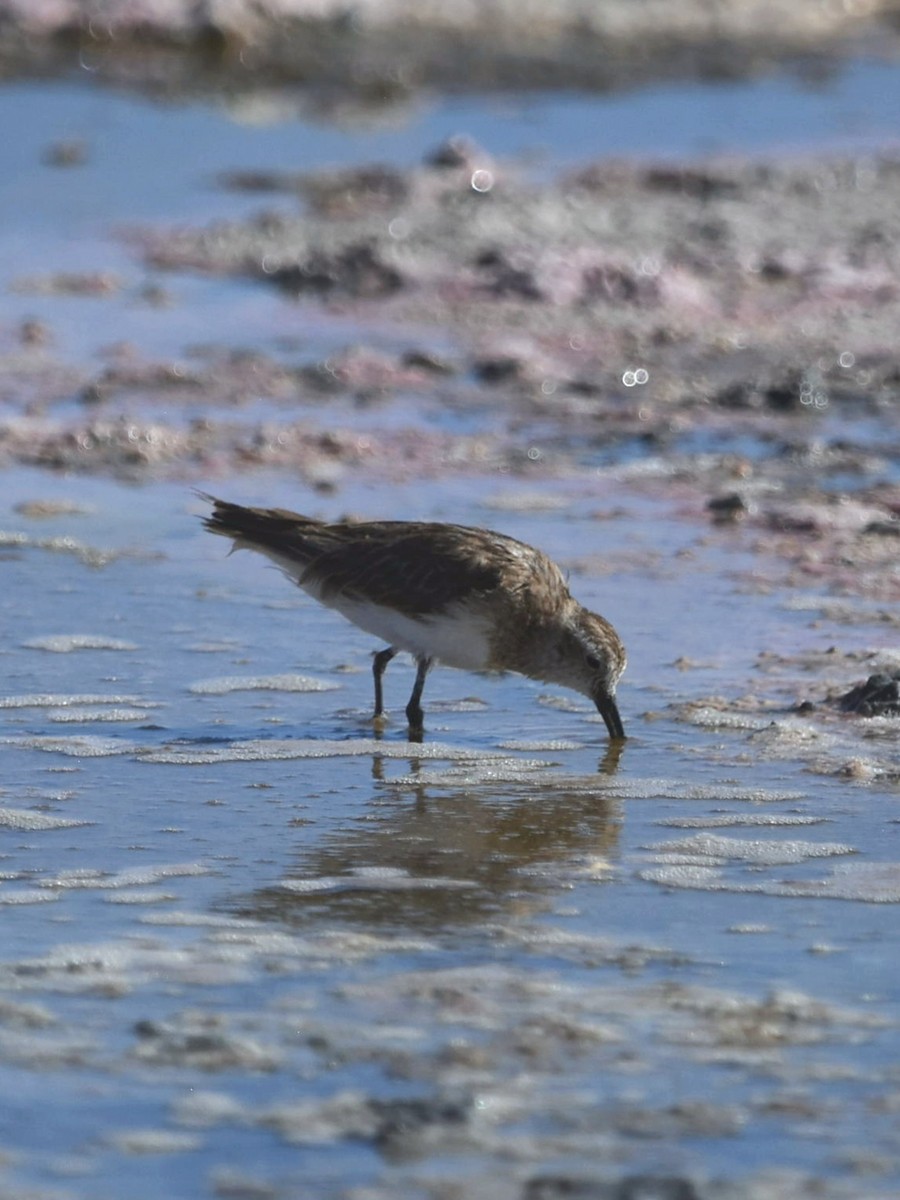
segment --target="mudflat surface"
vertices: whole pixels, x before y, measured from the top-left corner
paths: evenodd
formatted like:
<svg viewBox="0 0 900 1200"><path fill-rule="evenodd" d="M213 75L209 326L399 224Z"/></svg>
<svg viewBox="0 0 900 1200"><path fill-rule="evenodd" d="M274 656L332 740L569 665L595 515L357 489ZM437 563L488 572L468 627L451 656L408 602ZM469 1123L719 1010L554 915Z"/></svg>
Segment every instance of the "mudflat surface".
<svg viewBox="0 0 900 1200"><path fill-rule="evenodd" d="M730 79L750 77L788 59L799 57L815 72L860 47L880 57L897 51L896 7L891 0L853 0L847 3L798 0L789 5L763 0L681 0L498 0L486 11L477 4L415 0L358 0L350 7L341 0L238 0L200 5L187 0L0 0L0 69L11 74L68 69L75 54L80 66L113 81L179 93L293 84L359 97L367 108L404 97L423 87L495 90L542 87L603 89L685 77Z"/></svg>
<svg viewBox="0 0 900 1200"><path fill-rule="evenodd" d="M780 79L623 96L454 98L367 104L357 94L237 93L165 106L68 77L0 87L0 114L19 130L0 172L0 556L2 561L0 1062L2 1193L11 1197L320 1197L331 1200L891 1197L899 1187L896 916L900 895L900 424L897 267L900 162L865 83L897 86L886 58L848 62L817 97ZM619 701L630 740L610 751L601 720L580 697L524 680L435 670L427 683L425 743L409 744L401 717L412 674L399 659L385 677L390 723L372 729L370 640L300 594L261 561L203 533L194 489L316 513L447 520L498 528L542 547L567 569L575 595L615 623L630 653ZM32 39L18 68L57 61L84 11L34 5L3 33ZM650 141L661 110L667 151L626 157L580 141L585 116ZM175 53L177 19L154 63L173 92L199 60ZM128 45L89 60L79 39L83 77L130 71ZM738 145L743 110L776 113L764 145ZM698 115L719 106L715 155L697 153ZM800 109L829 133L797 154ZM851 34L836 22L809 42L821 53ZM361 9L359 39L380 14Z"/></svg>

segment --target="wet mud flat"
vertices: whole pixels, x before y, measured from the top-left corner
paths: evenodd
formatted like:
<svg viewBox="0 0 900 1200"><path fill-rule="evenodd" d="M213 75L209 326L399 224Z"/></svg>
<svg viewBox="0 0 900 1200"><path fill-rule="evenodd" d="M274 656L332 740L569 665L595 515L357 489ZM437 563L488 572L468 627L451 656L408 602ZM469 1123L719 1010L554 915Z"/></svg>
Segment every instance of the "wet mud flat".
<svg viewBox="0 0 900 1200"><path fill-rule="evenodd" d="M769 162L601 163L542 180L461 138L407 169L372 164L344 171L234 170L219 185L258 203L248 217L116 229L125 269L22 271L6 282L20 310L0 331L0 560L3 564L0 835L0 1053L2 1185L9 1197L321 1197L325 1200L562 1200L735 1200L896 1196L900 1181L896 955L900 545L900 362L896 359L899 162L888 153ZM630 740L613 750L587 701L519 679L433 672L424 744L407 742L399 699L409 691L399 661L387 679L392 720L377 739L370 722L372 644L247 555L231 557L201 530L195 485L244 502L285 504L327 516L421 517L492 526L541 546L566 568L577 596L615 622L631 655L619 697ZM220 285L207 336L165 356L155 349L154 320L188 321L188 280ZM62 313L84 304L110 336L92 353L68 353ZM239 329L250 298L267 317Z"/></svg>
<svg viewBox="0 0 900 1200"><path fill-rule="evenodd" d="M539 4L501 0L484 13L479 6L388 0L365 0L350 9L340 0L271 0L263 6L248 0L198 6L189 0L142 0L134 4L96 3L91 0L4 0L0 5L0 64L6 73L67 70L74 49L87 67L108 81L146 86L162 92L193 93L239 86L264 89L284 83L316 87L326 95L353 92L366 104L379 104L427 87L474 89L519 87L610 88L688 75L709 78L743 78L793 56L805 59L813 71L859 47L881 54L897 51L896 11L890 0L864 0L851 4L825 4L812 0L777 6L762 0L721 0L713 7L699 0L673 5L663 0L607 0L599 5L575 0L546 0Z"/></svg>

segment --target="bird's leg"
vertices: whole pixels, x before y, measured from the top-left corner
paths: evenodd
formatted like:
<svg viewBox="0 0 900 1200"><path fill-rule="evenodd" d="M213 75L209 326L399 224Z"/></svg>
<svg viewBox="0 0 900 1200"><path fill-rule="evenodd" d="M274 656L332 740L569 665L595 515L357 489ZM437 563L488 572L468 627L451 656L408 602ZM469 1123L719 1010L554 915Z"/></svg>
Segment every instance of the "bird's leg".
<svg viewBox="0 0 900 1200"><path fill-rule="evenodd" d="M373 669L375 696L375 706L374 717L379 718L383 716L384 710L383 704L382 677L387 665L398 651L393 647L388 647L375 653L373 657Z"/></svg>
<svg viewBox="0 0 900 1200"><path fill-rule="evenodd" d="M426 677L429 670L432 665L433 659L426 657L419 657L417 661L417 675L411 696L406 708L406 713L410 730L414 732L422 732L424 724L424 714L420 703Z"/></svg>

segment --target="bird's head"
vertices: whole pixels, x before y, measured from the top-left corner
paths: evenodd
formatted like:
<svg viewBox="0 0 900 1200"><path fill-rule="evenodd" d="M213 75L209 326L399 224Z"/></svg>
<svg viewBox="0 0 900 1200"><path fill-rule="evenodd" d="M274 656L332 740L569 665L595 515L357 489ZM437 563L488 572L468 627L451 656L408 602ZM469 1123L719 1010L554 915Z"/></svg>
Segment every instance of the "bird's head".
<svg viewBox="0 0 900 1200"><path fill-rule="evenodd" d="M626 666L626 653L620 638L611 624L602 617L582 608L576 623L575 641L579 654L578 666L581 685L577 688L595 703L612 739L622 740L626 737L615 697L617 684Z"/></svg>

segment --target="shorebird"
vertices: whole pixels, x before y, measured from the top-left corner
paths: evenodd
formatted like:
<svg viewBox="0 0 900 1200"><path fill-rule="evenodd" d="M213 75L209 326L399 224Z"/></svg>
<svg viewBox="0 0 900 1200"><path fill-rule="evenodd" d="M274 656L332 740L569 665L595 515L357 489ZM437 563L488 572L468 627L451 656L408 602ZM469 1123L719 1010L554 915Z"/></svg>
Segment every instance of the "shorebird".
<svg viewBox="0 0 900 1200"><path fill-rule="evenodd" d="M422 733L424 721L421 699L426 677L435 660L460 669L509 671L576 690L594 701L612 740L626 736L615 698L616 685L626 665L625 649L611 623L586 609L572 597L562 572L543 552L511 537L483 529L452 524L405 521L324 522L286 510L242 506L202 494L213 506L213 514L203 520L207 530L233 539L233 549L249 548L265 555L308 594L388 644L373 655L375 719L384 715L382 677L389 662L401 650L411 653L418 667L406 714L411 734Z"/></svg>

